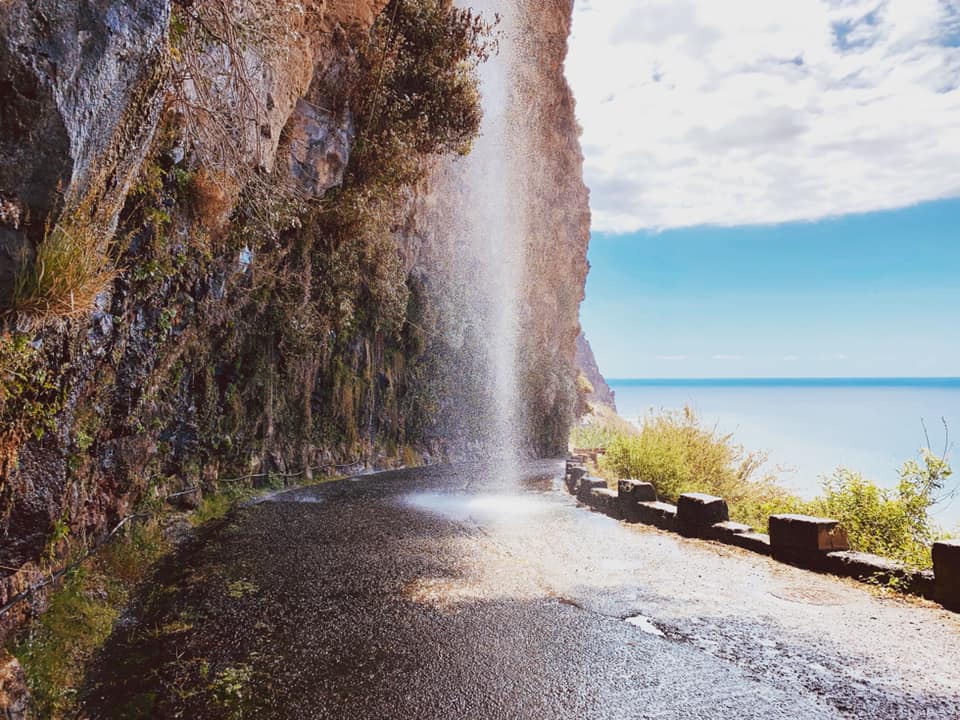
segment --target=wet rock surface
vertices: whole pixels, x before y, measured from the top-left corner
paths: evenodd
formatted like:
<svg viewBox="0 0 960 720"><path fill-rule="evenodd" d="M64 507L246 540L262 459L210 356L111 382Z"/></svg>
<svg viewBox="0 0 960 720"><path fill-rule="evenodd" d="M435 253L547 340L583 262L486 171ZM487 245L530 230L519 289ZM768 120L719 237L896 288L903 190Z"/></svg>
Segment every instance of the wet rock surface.
<svg viewBox="0 0 960 720"><path fill-rule="evenodd" d="M560 490L563 470L559 462L529 466L521 483L493 480L489 468L463 467L387 473L276 495L207 528L161 568L113 636L89 679L84 700L86 717L429 718L955 718L960 694L960 619L942 610L874 596L869 590L733 549L681 538L591 513Z"/></svg>
<svg viewBox="0 0 960 720"><path fill-rule="evenodd" d="M160 115L163 94L162 79L166 70L166 37L170 8L166 0L86 0L70 3L59 0L14 1L3 4L0 31L0 93L4 100L0 113L0 192L15 193L40 224L64 192L77 193L92 189L87 186L95 174L102 178L97 189L102 197L107 226L114 222L126 189L145 154Z"/></svg>
<svg viewBox="0 0 960 720"><path fill-rule="evenodd" d="M4 720L24 720L28 719L29 694L24 673L22 668L17 660L5 650L0 649L0 717Z"/></svg>

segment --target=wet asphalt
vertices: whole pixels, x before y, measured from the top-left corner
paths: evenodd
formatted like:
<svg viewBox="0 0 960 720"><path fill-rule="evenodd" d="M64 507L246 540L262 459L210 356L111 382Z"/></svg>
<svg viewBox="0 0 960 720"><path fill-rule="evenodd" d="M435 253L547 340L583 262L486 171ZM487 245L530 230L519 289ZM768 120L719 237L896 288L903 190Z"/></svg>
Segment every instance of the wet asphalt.
<svg viewBox="0 0 960 720"><path fill-rule="evenodd" d="M582 507L560 490L561 462L526 465L520 480L499 478L477 465L382 473L279 494L214 523L164 563L122 619L89 677L80 717L92 718L479 719L675 718L679 719L960 718L960 619L938 607L884 595L864 586L796 569L740 550L617 522Z"/></svg>

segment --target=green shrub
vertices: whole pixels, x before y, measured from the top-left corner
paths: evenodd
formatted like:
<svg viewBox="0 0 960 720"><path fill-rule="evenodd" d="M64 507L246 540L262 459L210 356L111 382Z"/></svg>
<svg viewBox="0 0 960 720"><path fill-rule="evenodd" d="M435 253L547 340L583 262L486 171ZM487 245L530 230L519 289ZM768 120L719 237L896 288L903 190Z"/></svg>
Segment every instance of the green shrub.
<svg viewBox="0 0 960 720"><path fill-rule="evenodd" d="M131 526L99 555L87 564L68 573L61 587L50 595L48 608L28 629L13 651L24 667L32 697L33 717L55 719L77 717L75 704L78 692L83 683L85 667L111 634L114 623L136 583L142 580L153 562L159 557L166 547L157 524L152 523L145 526Z"/></svg>
<svg viewBox="0 0 960 720"><path fill-rule="evenodd" d="M482 113L476 70L496 46L489 40L493 25L471 11L454 7L446 0L391 0L374 26L369 43L361 43L357 66L354 71L347 102L357 119L359 130L348 173L350 180L364 184L374 182L396 188L415 184L425 173L424 156L446 153L467 154L480 128Z"/></svg>
<svg viewBox="0 0 960 720"><path fill-rule="evenodd" d="M46 432L56 428L56 415L62 404L55 375L42 361L39 354L25 334L0 334L0 520L3 516L5 480L16 465L18 451L22 443L30 436L40 440Z"/></svg>
<svg viewBox="0 0 960 720"><path fill-rule="evenodd" d="M896 490L886 490L867 480L860 474L841 467L824 480L822 496L809 503L808 511L813 514L825 516L838 520L847 532L853 549L896 559L914 567L926 568L932 566L931 545L941 534L931 521L928 512L935 501L935 491L942 489L943 483L953 473L948 463L927 449L921 452L922 463L912 460L905 463L899 472L900 478Z"/></svg>
<svg viewBox="0 0 960 720"><path fill-rule="evenodd" d="M861 475L841 467L823 481L823 494L808 502L801 499L778 484L775 475L762 472L766 457L763 453L747 452L733 441L731 436L703 427L691 409L649 416L639 433L621 431L607 423L596 423L575 429L571 435L580 447L604 447L607 451L601 458L601 471L618 478L633 477L653 483L660 499L674 503L683 492L704 492L726 498L732 519L766 532L770 514L803 513L837 519L848 533L852 549L895 559L915 567L927 568L931 566L930 547L942 534L929 517L929 511L953 470L945 459L926 449L921 451L920 460L907 461L900 470L897 489L885 490Z"/></svg>
<svg viewBox="0 0 960 720"><path fill-rule="evenodd" d="M733 442L732 436L722 434L716 429L705 428L691 409L647 416L638 435L619 434L607 445L601 464L604 469L618 477L630 477L642 479L653 484L662 500L675 503L680 494L687 492L704 492L724 497L730 506L732 518L759 528L765 528L768 514L786 508L795 509L800 502L776 484L774 475L761 473L767 457L762 453L748 452Z"/></svg>
<svg viewBox="0 0 960 720"><path fill-rule="evenodd" d="M571 430L569 440L570 444L573 448L588 449L606 448L620 436L635 436L640 432L634 425L620 417L613 409L606 405L586 403L588 414L581 418Z"/></svg>

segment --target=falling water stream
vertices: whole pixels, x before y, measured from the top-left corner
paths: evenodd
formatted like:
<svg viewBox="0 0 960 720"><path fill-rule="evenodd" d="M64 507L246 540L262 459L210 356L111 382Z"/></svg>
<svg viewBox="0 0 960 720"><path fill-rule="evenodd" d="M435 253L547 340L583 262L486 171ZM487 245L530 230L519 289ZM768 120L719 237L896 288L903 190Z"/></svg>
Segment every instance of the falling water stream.
<svg viewBox="0 0 960 720"><path fill-rule="evenodd" d="M510 0L480 0L457 3L481 13L488 20L499 14L498 36L499 50L479 69L484 117L480 135L475 141L470 155L458 161L458 192L463 198L458 215L450 224L449 232L456 233L458 248L468 261L455 263L455 272L470 274L459 279L471 287L473 309L483 357L481 367L488 394L483 436L477 439L488 453L498 455L502 473L509 478L517 475L516 461L519 455L518 428L519 419L518 358L518 318L524 270L524 222L522 153L518 152L522 125L510 121L514 89L512 72L515 61L516 10Z"/></svg>

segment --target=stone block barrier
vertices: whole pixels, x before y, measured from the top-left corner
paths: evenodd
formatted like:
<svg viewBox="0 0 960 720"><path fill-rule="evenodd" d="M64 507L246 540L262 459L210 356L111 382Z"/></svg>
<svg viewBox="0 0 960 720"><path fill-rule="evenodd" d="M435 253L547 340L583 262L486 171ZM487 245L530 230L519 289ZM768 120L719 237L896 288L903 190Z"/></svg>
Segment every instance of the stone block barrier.
<svg viewBox="0 0 960 720"><path fill-rule="evenodd" d="M636 508L637 515L641 523L653 525L659 528L672 531L676 530L677 507L667 503L655 501L651 502L643 502L637 503Z"/></svg>
<svg viewBox="0 0 960 720"><path fill-rule="evenodd" d="M960 611L960 540L936 542L932 548L935 580L934 585L934 596L937 601L954 610Z"/></svg>
<svg viewBox="0 0 960 720"><path fill-rule="evenodd" d="M729 544L729 541L733 535L751 533L753 530L751 526L741 523L733 522L729 520L712 524L705 534L705 538L715 540Z"/></svg>
<svg viewBox="0 0 960 720"><path fill-rule="evenodd" d="M576 489L578 500L586 505L590 505L591 495L591 490L596 489L606 488L607 484L605 480L586 475L578 481Z"/></svg>
<svg viewBox="0 0 960 720"><path fill-rule="evenodd" d="M586 467L575 465L568 468L565 477L565 482L568 492L575 493L580 480L587 475Z"/></svg>
<svg viewBox="0 0 960 720"><path fill-rule="evenodd" d="M606 487L592 489L589 502L592 507L616 519L621 519L620 514L620 508L618 500L618 493Z"/></svg>
<svg viewBox="0 0 960 720"><path fill-rule="evenodd" d="M794 514L771 515L769 525L772 555L779 560L804 567L815 569L822 569L826 563L826 554L830 552L850 550L846 531L841 528L837 520Z"/></svg>
<svg viewBox="0 0 960 720"><path fill-rule="evenodd" d="M590 476L581 458L571 458L566 464L565 487L583 504L618 520L649 525L665 530L734 546L811 570L893 587L937 601L951 609L960 611L960 540L937 542L932 548L934 571L913 569L891 559L850 550L847 533L836 520L788 513L769 517L769 535L756 532L748 525L730 521L728 505L723 498L700 493L686 493L681 495L676 506L658 500L653 484L637 479L618 480L617 490L610 489L605 480Z"/></svg>
<svg viewBox="0 0 960 720"><path fill-rule="evenodd" d="M932 596L934 576L931 571L910 570L897 561L871 554L853 551L835 551L826 553L820 568L815 568L837 575L885 585L895 585L911 593L928 597Z"/></svg>
<svg viewBox="0 0 960 720"><path fill-rule="evenodd" d="M629 522L639 522L636 505L641 502L655 502L657 498L655 490L652 484L632 479L618 480L618 501L621 518Z"/></svg>
<svg viewBox="0 0 960 720"><path fill-rule="evenodd" d="M753 531L749 532L730 535L720 541L763 555L771 555L771 550L770 535L759 533Z"/></svg>
<svg viewBox="0 0 960 720"><path fill-rule="evenodd" d="M726 501L720 497L699 493L684 493L679 498L677 505L676 523L678 531L685 535L693 537L709 537L714 525L727 522L729 518L729 513Z"/></svg>

